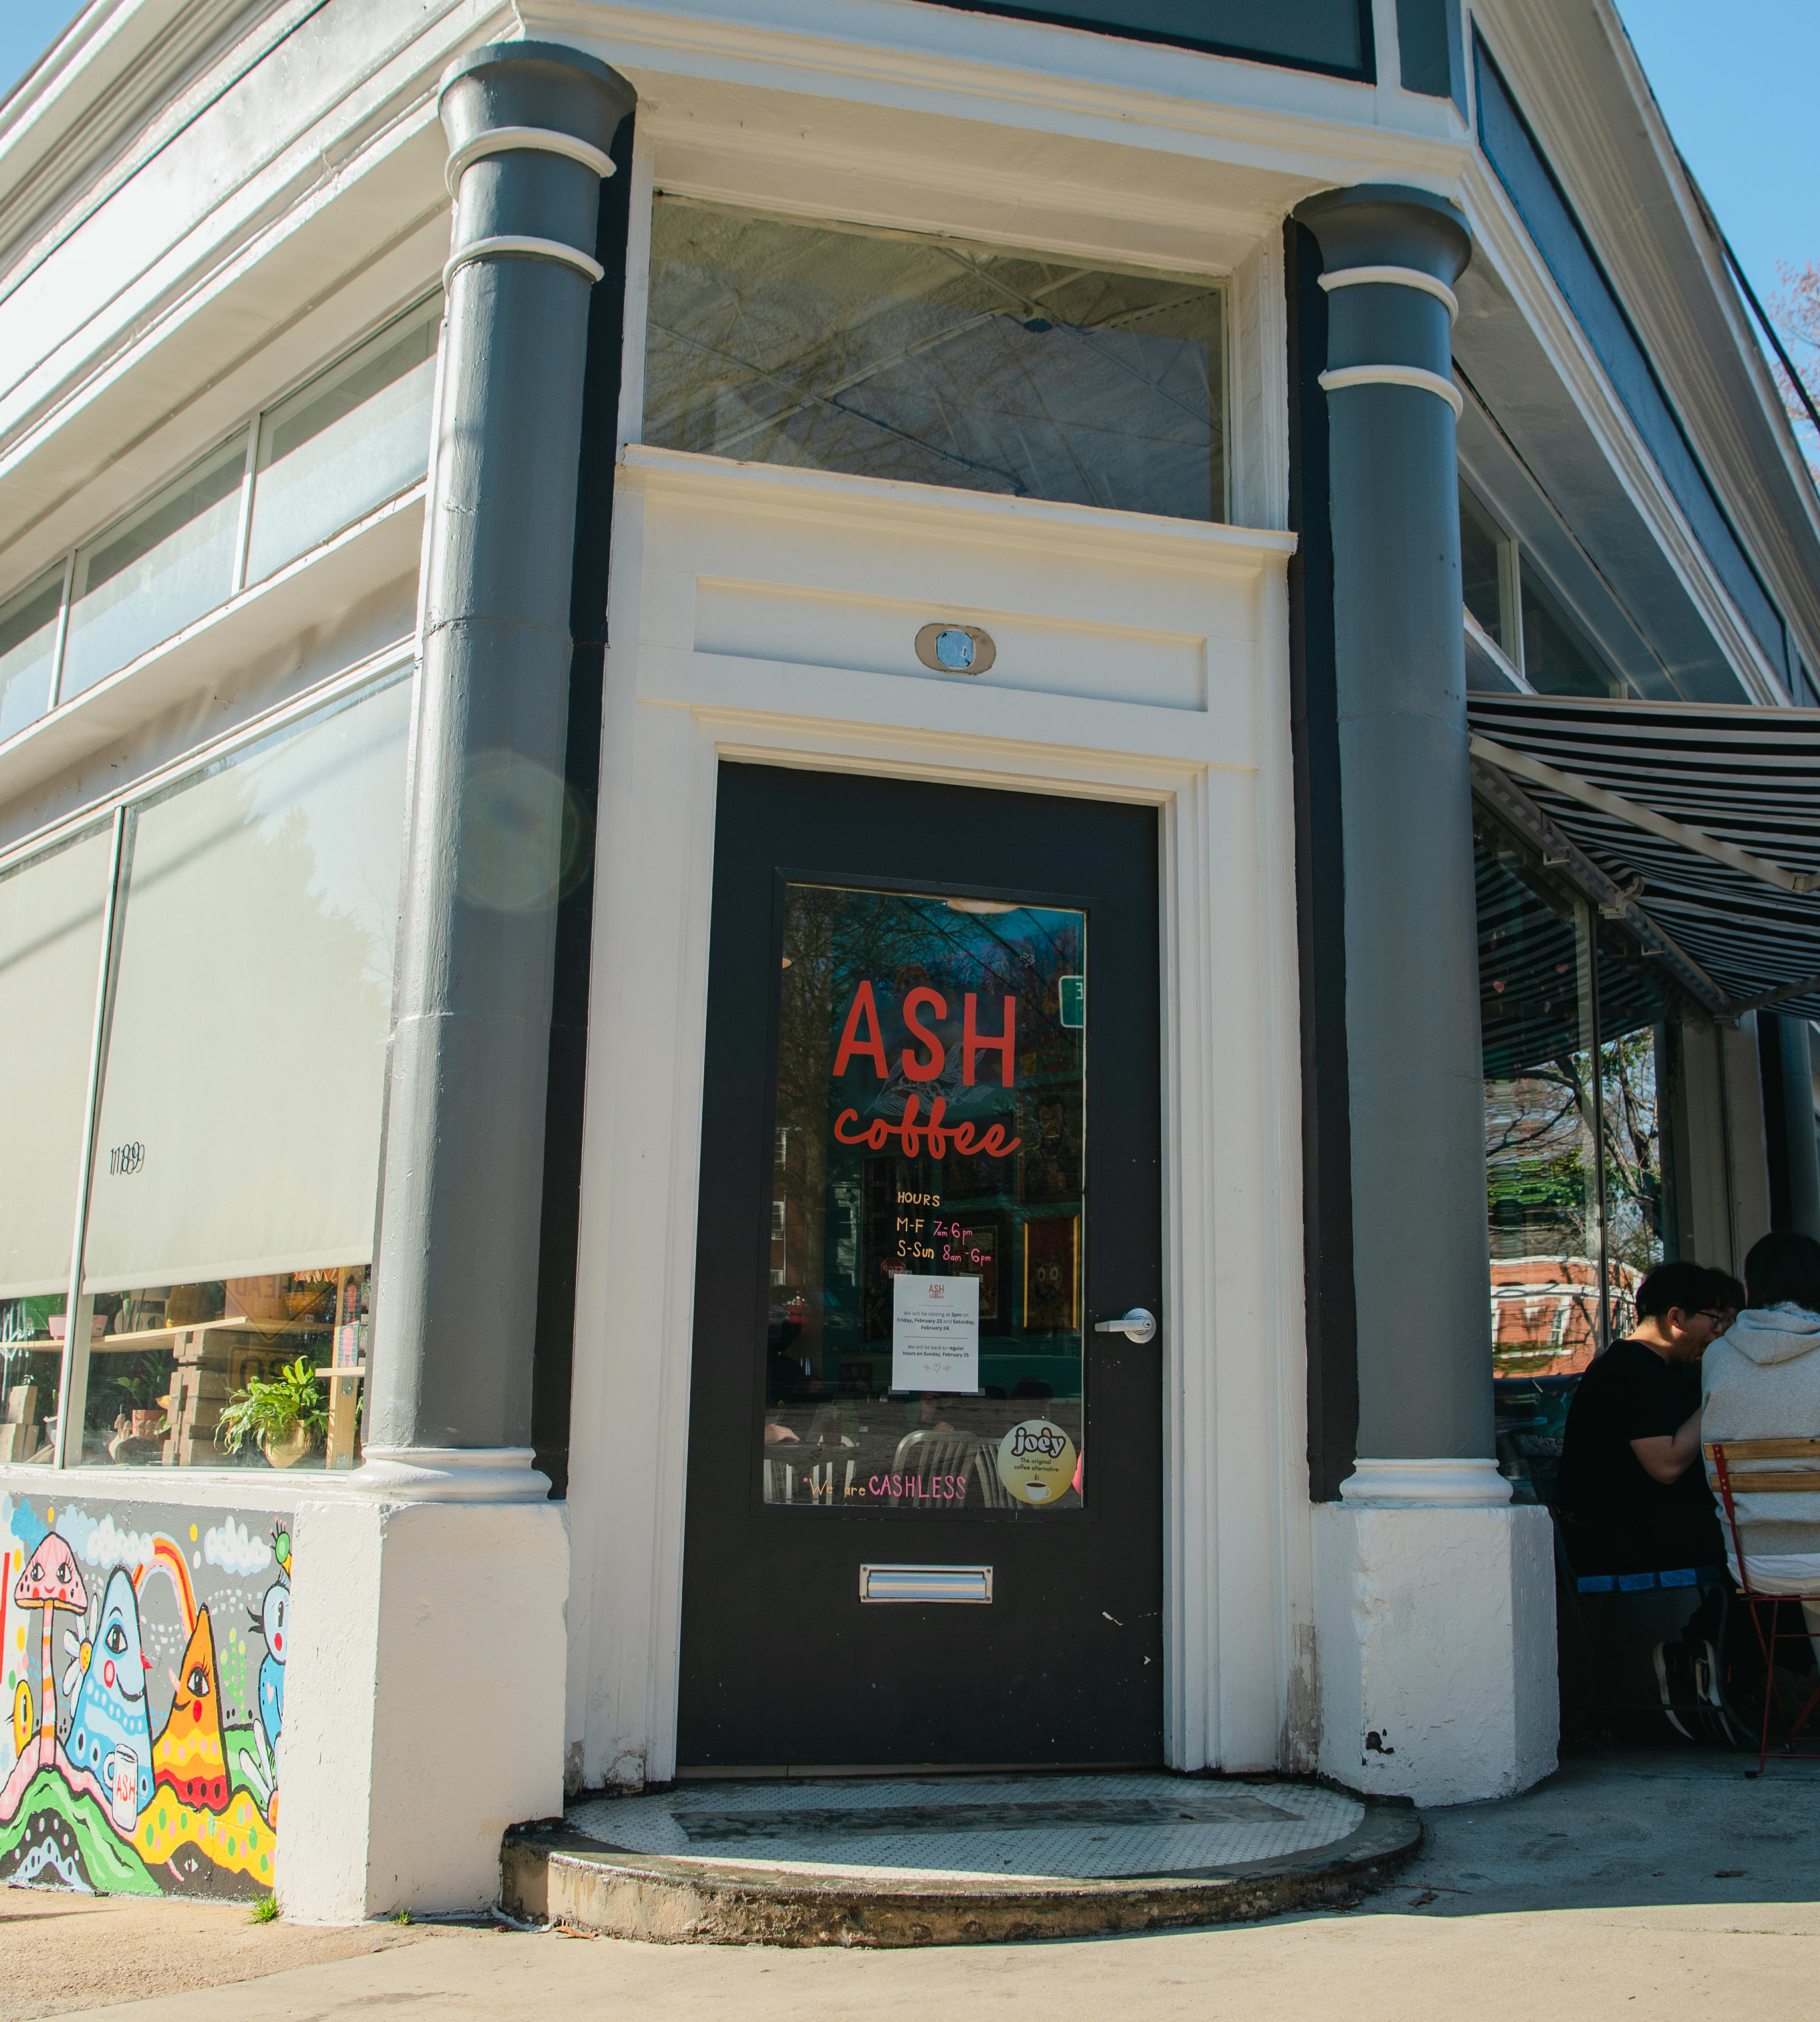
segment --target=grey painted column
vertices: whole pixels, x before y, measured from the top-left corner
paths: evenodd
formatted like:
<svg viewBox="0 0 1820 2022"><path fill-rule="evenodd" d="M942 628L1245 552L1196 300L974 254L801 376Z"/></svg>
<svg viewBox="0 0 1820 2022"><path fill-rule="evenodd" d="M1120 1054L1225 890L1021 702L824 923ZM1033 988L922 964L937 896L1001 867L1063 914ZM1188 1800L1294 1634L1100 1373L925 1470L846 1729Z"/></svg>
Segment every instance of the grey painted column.
<svg viewBox="0 0 1820 2022"><path fill-rule="evenodd" d="M1780 1130L1771 1136L1772 1144L1778 1135L1784 1144L1786 1186L1785 1227L1820 1240L1820 1141L1816 1135L1811 1027L1807 1020L1792 1016L1760 1015L1757 1020L1760 1046L1772 1042L1778 1049L1779 1071L1776 1079L1781 1111Z"/></svg>
<svg viewBox="0 0 1820 2022"><path fill-rule="evenodd" d="M491 46L458 60L444 75L439 97L456 199L423 596L424 620L389 1071L364 1480L372 1487L463 1498L541 1495L548 1484L530 1469L530 1411L554 947L561 861L571 582L586 338L601 181L615 130L636 99L631 86L596 59L559 45L526 42Z"/></svg>
<svg viewBox="0 0 1820 2022"><path fill-rule="evenodd" d="M1784 1016L1778 1020L1782 1030L1784 1089L1788 1130L1791 1226L1800 1232L1820 1240L1820 1137L1817 1138L1813 1079L1812 1028L1807 1020Z"/></svg>
<svg viewBox="0 0 1820 2022"><path fill-rule="evenodd" d="M1460 212L1445 200L1412 188L1364 186L1310 199L1296 212L1320 243L1328 299L1330 489L1344 881L1346 990L1359 1397L1358 1473L1343 1494L1416 1501L1492 1502L1509 1493L1486 1465L1493 1454L1482 1076L1455 436L1459 399L1450 378L1451 285L1471 258L1471 241ZM1476 1465L1402 1471L1371 1462L1475 1462Z"/></svg>

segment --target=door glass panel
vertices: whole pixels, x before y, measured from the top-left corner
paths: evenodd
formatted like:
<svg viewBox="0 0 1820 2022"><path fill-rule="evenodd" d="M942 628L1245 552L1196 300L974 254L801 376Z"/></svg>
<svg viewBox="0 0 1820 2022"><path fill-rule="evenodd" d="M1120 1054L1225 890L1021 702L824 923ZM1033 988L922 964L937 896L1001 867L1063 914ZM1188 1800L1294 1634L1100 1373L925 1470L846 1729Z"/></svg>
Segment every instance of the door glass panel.
<svg viewBox="0 0 1820 2022"><path fill-rule="evenodd" d="M764 1403L757 1433L765 1502L815 1510L956 1516L989 1509L1029 1519L1082 1506L1085 920L1082 912L963 898L788 885L780 963L772 1199L766 1211Z"/></svg>

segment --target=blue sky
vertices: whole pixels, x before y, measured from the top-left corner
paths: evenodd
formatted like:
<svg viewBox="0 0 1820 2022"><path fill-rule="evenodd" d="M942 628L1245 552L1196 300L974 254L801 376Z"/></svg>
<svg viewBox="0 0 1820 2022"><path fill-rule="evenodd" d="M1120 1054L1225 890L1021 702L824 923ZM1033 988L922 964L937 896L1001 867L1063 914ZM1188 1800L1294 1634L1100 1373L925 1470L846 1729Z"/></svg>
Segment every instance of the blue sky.
<svg viewBox="0 0 1820 2022"><path fill-rule="evenodd" d="M81 4L71 4L71 0L0 0L0 96L7 93L81 9Z"/></svg>
<svg viewBox="0 0 1820 2022"><path fill-rule="evenodd" d="M1778 261L1798 268L1820 260L1820 125L1813 113L1813 82L1820 60L1820 6L1813 0L1619 0L1621 14L1676 140L1765 306L1778 285Z"/></svg>
<svg viewBox="0 0 1820 2022"><path fill-rule="evenodd" d="M1766 300L1777 288L1778 261L1800 267L1820 257L1820 121L1813 114L1814 79L1820 71L1820 0L1619 0L1620 9L1679 144L1758 292ZM69 0L0 0L0 93L9 89L80 9Z"/></svg>

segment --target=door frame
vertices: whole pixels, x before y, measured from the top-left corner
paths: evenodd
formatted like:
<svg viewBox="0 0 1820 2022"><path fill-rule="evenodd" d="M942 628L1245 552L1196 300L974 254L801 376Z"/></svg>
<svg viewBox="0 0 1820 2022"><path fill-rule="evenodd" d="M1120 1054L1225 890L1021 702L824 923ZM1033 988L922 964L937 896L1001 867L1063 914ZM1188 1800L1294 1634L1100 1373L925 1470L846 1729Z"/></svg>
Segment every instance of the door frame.
<svg viewBox="0 0 1820 2022"><path fill-rule="evenodd" d="M1299 1024L1285 567L1292 537L1182 524L1186 566L1242 568L1253 624L1240 705L1201 713L1065 698L1003 710L981 689L845 676L846 721L788 664L712 659L654 639L674 586L646 550L653 503L730 489L773 524L802 496L863 514L873 495L913 489L785 471L729 472L709 459L624 451L615 535L614 629L605 721L571 1424L568 1765L572 1787L667 1782L674 1776L711 901L718 766L723 759L1147 804L1159 809L1163 1055L1164 1752L1175 1768L1313 1767L1313 1577L1306 1469ZM1131 516L1014 502L1059 547L1133 544ZM1008 502L953 504L944 521L992 520ZM1173 547L1174 523L1152 522L1146 544Z"/></svg>

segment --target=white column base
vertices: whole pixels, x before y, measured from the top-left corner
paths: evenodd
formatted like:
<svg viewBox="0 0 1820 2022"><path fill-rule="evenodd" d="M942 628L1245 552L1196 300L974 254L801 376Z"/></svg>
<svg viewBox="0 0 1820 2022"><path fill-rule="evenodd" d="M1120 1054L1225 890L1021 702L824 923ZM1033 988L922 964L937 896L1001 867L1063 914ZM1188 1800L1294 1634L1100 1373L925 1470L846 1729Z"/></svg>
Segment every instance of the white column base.
<svg viewBox="0 0 1820 2022"><path fill-rule="evenodd" d="M562 1808L568 1546L565 1507L546 1502L400 1502L345 1491L301 1504L295 1513L284 1724L280 1743L276 1889L286 1918L308 1923L347 1923L390 1913L477 1911L499 1900L502 1834L513 1823L559 1814Z"/></svg>
<svg viewBox="0 0 1820 2022"><path fill-rule="evenodd" d="M365 1447L362 1466L343 1476L340 1485L349 1491L397 1502L540 1502L547 1499L551 1484L548 1477L533 1467L534 1449L389 1448Z"/></svg>
<svg viewBox="0 0 1820 2022"><path fill-rule="evenodd" d="M1508 1483L1482 1483L1476 1503L1465 1500L1460 1469L1491 1469L1491 1463L1426 1463L1431 1485L1449 1498L1372 1494L1422 1463L1362 1462L1337 1504L1317 1505L1313 1512L1320 1771L1358 1791L1438 1805L1503 1798L1528 1788L1555 1768L1559 1719L1552 1540L1547 1510L1508 1502Z"/></svg>
<svg viewBox="0 0 1820 2022"><path fill-rule="evenodd" d="M1378 1459L1361 1458L1354 1461L1354 1472L1340 1484L1340 1496L1346 1504L1358 1506L1483 1506L1508 1504L1512 1493L1511 1483L1500 1473L1493 1458Z"/></svg>

